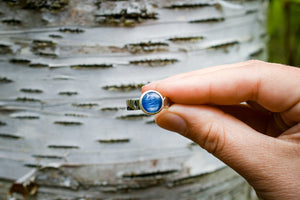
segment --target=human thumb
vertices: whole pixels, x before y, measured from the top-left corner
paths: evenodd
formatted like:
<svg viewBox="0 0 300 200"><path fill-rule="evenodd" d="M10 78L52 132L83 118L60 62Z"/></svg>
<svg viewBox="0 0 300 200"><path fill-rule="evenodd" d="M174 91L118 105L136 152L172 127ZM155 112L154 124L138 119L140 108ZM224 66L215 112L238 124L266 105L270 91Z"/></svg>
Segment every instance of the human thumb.
<svg viewBox="0 0 300 200"><path fill-rule="evenodd" d="M234 117L212 106L204 105L187 105L173 104L172 106L156 115L156 122L159 126L172 131L177 132L199 144L203 148L217 157L235 170L243 176L249 181L254 177L264 178L266 170L273 167L268 165L268 159L274 158L274 148L273 140L267 136L257 132L246 124ZM260 170L262 174L258 174Z"/></svg>

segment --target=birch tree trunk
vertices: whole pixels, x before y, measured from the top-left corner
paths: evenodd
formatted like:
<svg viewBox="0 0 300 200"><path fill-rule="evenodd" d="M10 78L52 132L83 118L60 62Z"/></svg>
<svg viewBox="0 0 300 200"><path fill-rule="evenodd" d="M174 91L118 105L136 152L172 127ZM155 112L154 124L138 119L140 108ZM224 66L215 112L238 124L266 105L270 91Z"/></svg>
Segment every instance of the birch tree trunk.
<svg viewBox="0 0 300 200"><path fill-rule="evenodd" d="M160 79L179 73L211 66L242 61L254 58L264 59L266 54L265 49L267 0L145 0L141 1L109 0L87 1L71 0L5 0L0 2L0 178L0 199L127 199L251 199L255 198L246 182L230 168L187 139L159 128L155 125L153 116L148 116L138 111L125 111L125 99L140 97L140 87L151 81Z"/></svg>

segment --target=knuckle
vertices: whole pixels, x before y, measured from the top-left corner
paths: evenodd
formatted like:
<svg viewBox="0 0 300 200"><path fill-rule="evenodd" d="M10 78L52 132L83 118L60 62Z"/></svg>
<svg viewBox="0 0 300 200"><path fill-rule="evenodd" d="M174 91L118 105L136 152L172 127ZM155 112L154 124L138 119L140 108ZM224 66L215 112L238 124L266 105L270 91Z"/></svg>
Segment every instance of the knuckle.
<svg viewBox="0 0 300 200"><path fill-rule="evenodd" d="M225 143L225 133L224 126L223 126L219 123L213 122L211 122L207 124L207 126L206 130L203 135L200 146L201 146L205 149L210 153L215 154L222 151L224 147Z"/></svg>

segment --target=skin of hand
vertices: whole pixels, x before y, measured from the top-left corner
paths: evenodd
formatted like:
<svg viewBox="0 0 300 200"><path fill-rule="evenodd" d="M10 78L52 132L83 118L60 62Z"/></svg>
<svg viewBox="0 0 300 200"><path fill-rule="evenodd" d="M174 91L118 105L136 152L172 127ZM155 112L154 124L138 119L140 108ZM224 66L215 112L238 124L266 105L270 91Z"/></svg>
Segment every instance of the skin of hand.
<svg viewBox="0 0 300 200"><path fill-rule="evenodd" d="M176 132L192 140L221 160L240 174L252 185L260 199L269 200L281 199L289 200L300 199L300 68L293 67L253 60L240 63L206 68L173 76L162 80L151 83L143 87L142 91L156 90L169 99L173 104L155 116L156 123L163 128Z"/></svg>

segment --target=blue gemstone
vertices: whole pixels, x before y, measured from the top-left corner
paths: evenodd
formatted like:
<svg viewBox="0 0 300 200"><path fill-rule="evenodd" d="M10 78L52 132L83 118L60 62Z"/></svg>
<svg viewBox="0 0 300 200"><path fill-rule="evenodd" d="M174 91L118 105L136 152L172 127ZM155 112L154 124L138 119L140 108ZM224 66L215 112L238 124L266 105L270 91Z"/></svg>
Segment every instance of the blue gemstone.
<svg viewBox="0 0 300 200"><path fill-rule="evenodd" d="M157 92L151 91L149 92L148 92L142 97L141 101L143 109L150 114L153 114L159 111L161 108L163 104L163 100L160 95Z"/></svg>

